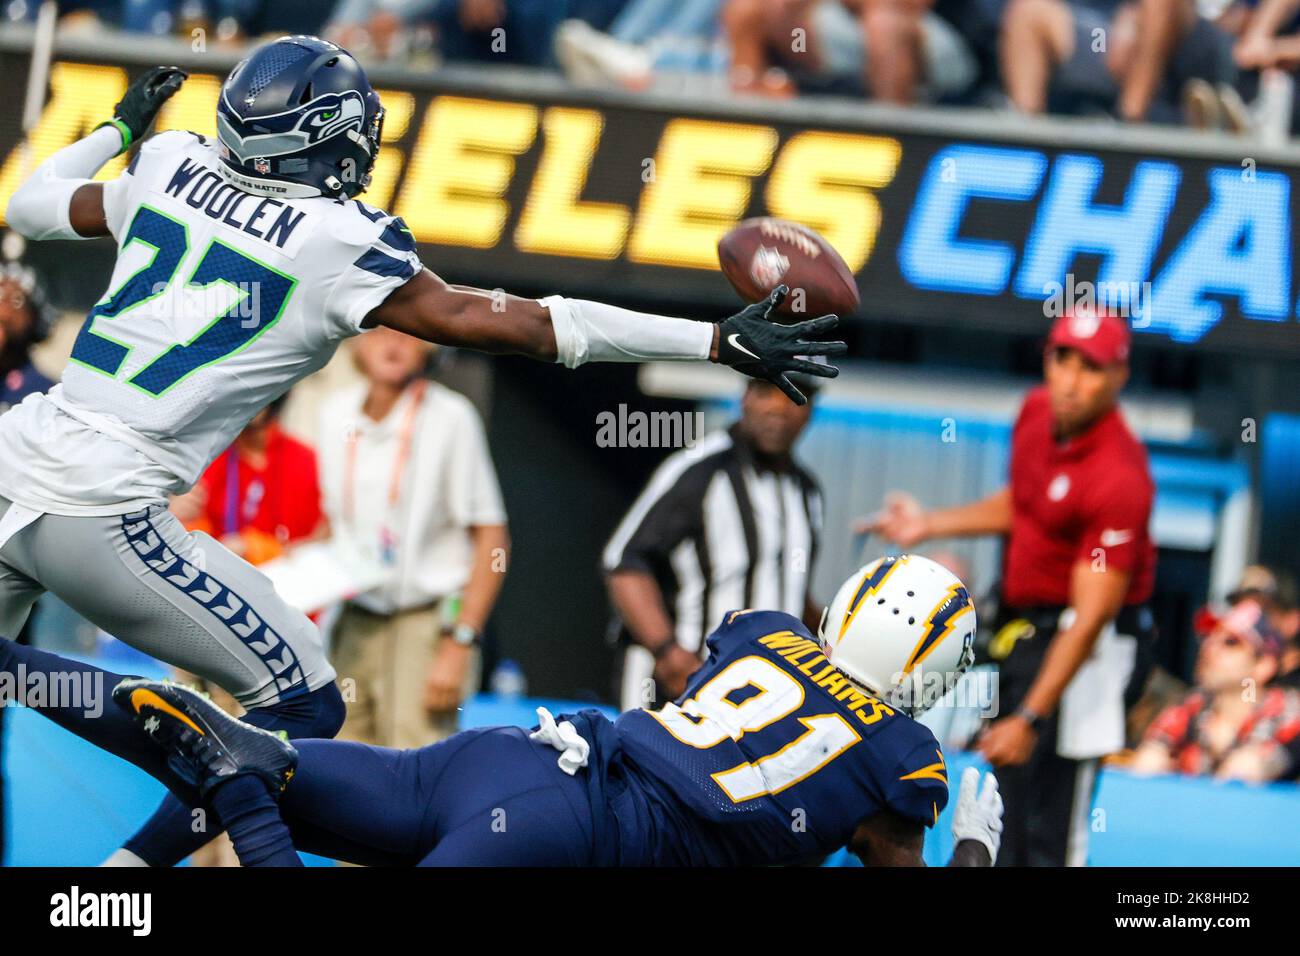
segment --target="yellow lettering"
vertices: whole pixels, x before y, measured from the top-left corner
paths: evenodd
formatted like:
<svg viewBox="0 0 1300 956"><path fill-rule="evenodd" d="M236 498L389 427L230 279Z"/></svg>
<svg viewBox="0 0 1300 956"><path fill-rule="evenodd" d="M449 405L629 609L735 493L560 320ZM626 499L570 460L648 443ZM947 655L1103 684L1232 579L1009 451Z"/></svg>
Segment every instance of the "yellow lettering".
<svg viewBox="0 0 1300 956"><path fill-rule="evenodd" d="M419 240L489 249L498 242L510 210L504 196L515 170L515 157L529 149L536 137L537 109L528 104L448 97L437 97L429 106L415 149L410 156L406 178L395 209Z"/></svg>
<svg viewBox="0 0 1300 956"><path fill-rule="evenodd" d="M817 685L824 688L833 695L846 683L846 678L841 674L833 669L826 676L816 680Z"/></svg>
<svg viewBox="0 0 1300 956"><path fill-rule="evenodd" d="M768 635L759 639L758 643L773 649L779 649L793 646L798 644L805 640L789 631L783 631Z"/></svg>
<svg viewBox="0 0 1300 956"><path fill-rule="evenodd" d="M891 716L895 713L893 709L876 699L868 698L864 702L863 706L870 705L872 712L869 716L865 714L861 708L853 708L853 711L864 724L872 724L879 721L886 714Z"/></svg>
<svg viewBox="0 0 1300 956"><path fill-rule="evenodd" d="M111 106L120 99L126 88L126 73L120 68L73 63L55 62L50 71L50 98L30 136L11 151L0 171L0 213L6 207L12 194L37 166L56 151L80 138L111 113ZM120 174L125 164L124 158L118 157L107 164L96 178L100 180L112 179Z"/></svg>
<svg viewBox="0 0 1300 956"><path fill-rule="evenodd" d="M785 651L781 652L781 656L783 656L793 663L797 663L802 658L812 655L818 655L821 651L820 646L811 641L804 639L801 645L789 651Z"/></svg>
<svg viewBox="0 0 1300 956"><path fill-rule="evenodd" d="M688 119L672 120L665 128L654 163L655 178L644 190L637 221L627 251L631 261L712 270L718 267L716 245L721 236L732 227L749 206L753 178L768 169L778 142L777 131L765 126L734 124Z"/></svg>
<svg viewBox="0 0 1300 956"><path fill-rule="evenodd" d="M381 145L373 171L371 184L361 198L368 204L385 210L392 201L395 186L405 161L404 151L395 146ZM415 98L412 94L393 90L377 90L386 111L380 144L395 143L406 135L415 107Z"/></svg>
<svg viewBox="0 0 1300 956"><path fill-rule="evenodd" d="M828 132L804 132L793 137L780 152L767 185L765 198L768 209L775 215L804 224L819 231L840 254L852 272L860 270L870 256L881 222L880 202L871 190L885 187L894 178L901 156L901 145L892 138Z"/></svg>
<svg viewBox="0 0 1300 956"><path fill-rule="evenodd" d="M612 260L619 255L625 243L631 217L630 209L618 204L580 201L603 130L603 117L597 110L558 108L547 109L542 121L545 145L537 172L515 236L516 245L521 251Z"/></svg>
<svg viewBox="0 0 1300 956"><path fill-rule="evenodd" d="M160 130L187 130L211 138L216 137L215 115L216 105L222 82L219 78L208 74L195 74L190 76L173 97L165 103L159 114L156 129Z"/></svg>
<svg viewBox="0 0 1300 956"><path fill-rule="evenodd" d="M798 666L798 670L808 676L813 678L813 669L826 662L826 658L819 652L816 656Z"/></svg>

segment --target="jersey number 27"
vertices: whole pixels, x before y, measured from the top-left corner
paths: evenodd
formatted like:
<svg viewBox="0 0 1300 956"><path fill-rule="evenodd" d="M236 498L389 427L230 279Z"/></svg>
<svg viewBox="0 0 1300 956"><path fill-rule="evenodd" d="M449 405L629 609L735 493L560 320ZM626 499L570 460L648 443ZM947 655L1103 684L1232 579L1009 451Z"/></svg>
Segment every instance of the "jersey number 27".
<svg viewBox="0 0 1300 956"><path fill-rule="evenodd" d="M198 370L226 359L246 347L278 321L295 287L296 280L214 238L203 253L186 281L186 289L207 290L222 282L237 290L236 301L222 313L211 317L191 340L170 345L126 380L128 384L156 398ZM122 251L135 242L153 250L150 261L128 278L125 283L91 311L76 340L70 359L78 364L116 378L134 346L102 333L103 320L118 320L128 316L133 309L164 294L175 277L190 248L185 224L150 206L140 206L122 242ZM250 310L244 307L251 301L257 306Z"/></svg>

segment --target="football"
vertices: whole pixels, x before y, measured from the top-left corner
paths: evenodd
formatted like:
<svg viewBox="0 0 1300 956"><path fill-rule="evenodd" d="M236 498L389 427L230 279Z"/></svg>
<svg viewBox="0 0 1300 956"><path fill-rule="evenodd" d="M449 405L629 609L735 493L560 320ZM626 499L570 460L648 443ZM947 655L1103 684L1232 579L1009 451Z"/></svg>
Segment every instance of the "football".
<svg viewBox="0 0 1300 956"><path fill-rule="evenodd" d="M744 220L723 236L718 245L718 255L723 274L746 302L758 302L783 281L792 291L778 310L785 315L803 319L830 313L842 316L853 313L860 301L856 280L844 260L828 242L814 230L787 220L764 217Z"/></svg>

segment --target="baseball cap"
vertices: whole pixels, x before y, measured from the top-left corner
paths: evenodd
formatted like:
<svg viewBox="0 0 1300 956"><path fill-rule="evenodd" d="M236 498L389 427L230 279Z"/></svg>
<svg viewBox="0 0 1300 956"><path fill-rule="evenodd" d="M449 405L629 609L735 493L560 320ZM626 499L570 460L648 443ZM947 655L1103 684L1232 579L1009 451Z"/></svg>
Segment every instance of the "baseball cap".
<svg viewBox="0 0 1300 956"><path fill-rule="evenodd" d="M1129 356L1130 334L1127 324L1120 318L1109 314L1080 309L1062 316L1055 321L1049 334L1046 348L1070 348L1078 351L1092 363L1101 366L1127 362Z"/></svg>
<svg viewBox="0 0 1300 956"><path fill-rule="evenodd" d="M1280 634L1272 626L1258 601L1251 599L1236 602L1224 612L1218 612L1208 608L1202 610L1197 616L1195 627L1203 639L1216 629L1221 628L1251 644L1257 652L1271 656L1281 655L1284 642Z"/></svg>

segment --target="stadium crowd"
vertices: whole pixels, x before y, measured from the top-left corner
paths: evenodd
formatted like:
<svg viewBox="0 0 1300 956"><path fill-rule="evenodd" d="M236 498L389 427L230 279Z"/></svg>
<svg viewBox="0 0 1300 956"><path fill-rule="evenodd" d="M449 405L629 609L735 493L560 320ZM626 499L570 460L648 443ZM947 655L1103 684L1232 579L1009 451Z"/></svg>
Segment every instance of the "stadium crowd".
<svg viewBox="0 0 1300 956"><path fill-rule="evenodd" d="M60 0L65 22L97 29L104 23L131 32L192 37L195 29L212 30L219 44L285 31L322 33L370 61L400 61L415 69L431 69L441 62L502 63L561 70L576 84L641 90L662 87L776 97L828 94L897 103L971 104L1032 114L1046 112L1193 126L1284 139L1296 121L1292 79L1300 61L1300 0L336 0ZM39 0L10 0L4 10L11 21L35 18Z"/></svg>

